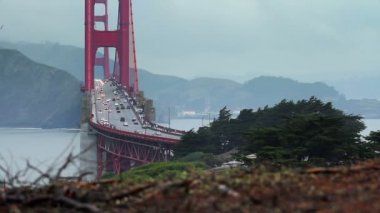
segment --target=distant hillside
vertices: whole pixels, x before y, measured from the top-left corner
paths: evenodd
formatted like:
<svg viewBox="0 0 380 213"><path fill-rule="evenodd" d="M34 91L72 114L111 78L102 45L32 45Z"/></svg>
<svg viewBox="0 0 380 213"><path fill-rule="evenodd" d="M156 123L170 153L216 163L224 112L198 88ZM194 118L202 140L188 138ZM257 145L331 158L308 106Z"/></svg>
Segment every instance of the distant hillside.
<svg viewBox="0 0 380 213"><path fill-rule="evenodd" d="M64 71L34 62L16 50L0 49L0 112L0 126L13 127L40 127L44 128L69 127L79 127L81 95L80 89L80 82L71 75Z"/></svg>
<svg viewBox="0 0 380 213"><path fill-rule="evenodd" d="M303 83L288 78L264 76L249 80L243 84L228 80L213 78L200 78L189 80L172 76L154 74L141 69L139 71L140 88L144 90L146 97L153 98L157 110L158 120L165 120L168 115L168 108L170 107L172 111L193 110L201 112L217 111L221 108L225 106L233 110L245 108L256 108L274 104L285 98L293 100L307 99L311 96L315 96L324 101L331 101L338 107L348 113L359 114L373 118L380 118L380 101L364 99L362 100L348 100L339 92L332 87L322 82L310 83ZM84 52L82 48L51 43L38 44L20 43L12 43L0 42L0 47L5 46L17 49L38 62L50 65L68 71L79 80L83 80L84 61ZM101 70L97 70L97 75L101 75Z"/></svg>
<svg viewBox="0 0 380 213"><path fill-rule="evenodd" d="M9 49L15 49L19 51L25 55L32 60L50 66L55 67L59 69L67 71L75 77L80 80L82 80L84 75L83 73L84 67L84 52L82 48L75 47L73 46L63 45L56 43L48 43L50 42L40 44L23 42L18 43L0 42L0 48Z"/></svg>
<svg viewBox="0 0 380 213"><path fill-rule="evenodd" d="M335 89L323 83L301 83L290 79L279 77L271 77L267 76L256 78L245 83L241 84L232 81L221 79L198 78L193 80L177 79L176 83L166 84L158 83L168 81L168 77L159 75L151 75L148 80L141 78L141 87L145 89L145 94L156 101L158 108L163 110L164 116L168 107L179 110L193 110L201 112L208 111L217 111L225 106L233 110L245 108L255 108L274 105L285 98L292 100L308 99L313 95L325 101L336 101L345 100L343 95L339 94Z"/></svg>
<svg viewBox="0 0 380 213"><path fill-rule="evenodd" d="M350 114L359 114L367 118L380 118L380 101L372 99L348 100L340 93L332 87L322 82L308 83L299 82L291 79L280 77L263 76L250 80L243 84L228 80L211 78L200 78L189 80L171 76L160 75L156 75L140 69L140 81L141 87L145 92L146 96L153 99L157 108L158 121L167 119L168 107L175 111L192 110L200 112L216 112L226 105L229 109L236 110L246 108L254 108L263 107L267 105L271 106L281 101L282 99L295 100L307 99L314 96L324 101L332 102L338 108Z"/></svg>

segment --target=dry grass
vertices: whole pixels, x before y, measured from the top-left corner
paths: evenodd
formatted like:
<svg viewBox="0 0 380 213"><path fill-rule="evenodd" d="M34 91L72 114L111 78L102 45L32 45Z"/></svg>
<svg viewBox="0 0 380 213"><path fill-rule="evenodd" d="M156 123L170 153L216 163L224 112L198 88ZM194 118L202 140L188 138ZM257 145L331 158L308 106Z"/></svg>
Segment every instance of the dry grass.
<svg viewBox="0 0 380 213"><path fill-rule="evenodd" d="M249 170L232 170L218 174L211 173L201 174L193 174L189 179L178 181L162 181L138 183L114 180L91 183L76 181L69 182L65 181L56 181L49 186L41 187L27 187L6 189L0 192L0 212L18 211L39 212L127 212L249 212L380 212L380 159L370 160L350 167L314 168L303 170L256 168Z"/></svg>

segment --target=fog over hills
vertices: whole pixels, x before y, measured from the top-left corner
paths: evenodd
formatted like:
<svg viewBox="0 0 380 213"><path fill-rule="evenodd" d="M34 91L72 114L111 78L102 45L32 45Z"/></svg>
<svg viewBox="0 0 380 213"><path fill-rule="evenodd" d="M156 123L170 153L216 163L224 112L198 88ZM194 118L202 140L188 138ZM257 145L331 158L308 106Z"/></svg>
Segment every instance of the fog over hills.
<svg viewBox="0 0 380 213"><path fill-rule="evenodd" d="M18 50L33 60L47 65L56 67L60 69L66 70L80 80L83 80L84 55L83 48L55 43L48 42L44 43L33 43L23 42L15 43L0 41L0 47L5 48ZM376 92L380 90L379 81L380 83L380 74L376 75L366 76L362 76L359 69L357 77L347 77L343 76L338 80L335 79L325 82L336 89L341 93L345 95L346 98L351 99L359 99L363 98L372 99L380 99L380 93ZM174 79L186 80L185 79L173 77L174 81L170 82L171 84L180 83L180 81L176 83ZM97 68L96 76L101 76L101 70ZM149 79L150 75L145 76Z"/></svg>
<svg viewBox="0 0 380 213"><path fill-rule="evenodd" d="M354 99L360 99L365 98L372 99L376 99L380 100L380 92L379 94L380 88L380 71L378 71L379 74L375 75L367 76L358 76L355 78L349 78L341 77L343 78L341 80L329 81L326 82L332 85L340 91L343 91L346 97Z"/></svg>
<svg viewBox="0 0 380 213"><path fill-rule="evenodd" d="M349 113L360 114L369 117L380 117L380 101L370 99L360 100L347 100L345 96L333 87L322 82L306 83L299 82L291 79L282 77L264 76L248 80L244 83L239 83L230 80L214 78L197 78L190 80L178 77L165 75L159 75L140 69L139 72L140 88L145 91L145 96L153 99L157 110L158 121L166 120L169 106L173 112L178 112L186 110L201 112L216 112L223 107L226 106L232 110L238 110L244 108L255 108L274 105L283 99L299 100L300 99L307 99L311 96L315 96L325 101L331 101L339 108ZM0 46L12 47L19 50L37 62L47 64L67 71L80 80L83 79L84 62L83 49L71 46L66 46L52 43L38 44L19 43L15 44L10 43L0 42ZM101 74L101 70L97 70L97 75Z"/></svg>

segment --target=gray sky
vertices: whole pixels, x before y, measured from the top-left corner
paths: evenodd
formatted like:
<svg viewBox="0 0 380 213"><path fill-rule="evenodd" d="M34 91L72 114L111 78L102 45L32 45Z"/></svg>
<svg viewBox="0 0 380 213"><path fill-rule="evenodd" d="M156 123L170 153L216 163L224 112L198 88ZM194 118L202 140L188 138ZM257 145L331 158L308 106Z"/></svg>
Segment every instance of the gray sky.
<svg viewBox="0 0 380 213"><path fill-rule="evenodd" d="M138 65L155 73L174 75L189 78L204 76L227 78L241 82L262 75L270 75L290 77L302 81L312 81L377 75L380 67L380 0L135 0L134 5ZM0 25L4 25L0 35L1 40L40 42L51 41L83 47L84 0L0 0ZM111 5L116 5L117 0L109 0ZM118 14L113 13L112 22ZM111 13L117 8L111 6Z"/></svg>

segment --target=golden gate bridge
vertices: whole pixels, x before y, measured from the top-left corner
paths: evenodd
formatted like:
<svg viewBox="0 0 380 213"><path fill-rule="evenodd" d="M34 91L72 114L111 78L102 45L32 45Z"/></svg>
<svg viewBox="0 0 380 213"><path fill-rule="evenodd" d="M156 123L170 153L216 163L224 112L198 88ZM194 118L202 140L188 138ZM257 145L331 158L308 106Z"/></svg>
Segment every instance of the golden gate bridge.
<svg viewBox="0 0 380 213"><path fill-rule="evenodd" d="M139 86L132 5L132 0L118 0L117 30L109 30L108 0L85 0L85 79L83 91L85 92L85 105L82 117L87 117L89 133L93 135L96 145L97 176L100 177L105 171L117 174L134 166L159 161L167 161L172 155L172 147L179 142L184 132L158 125L154 121L154 109L152 101L145 98ZM104 72L104 80L94 79L95 66L101 66ZM115 56L114 65L110 67L110 53L109 48L115 48ZM95 10L96 5L104 7L104 13L98 15ZM101 24L105 27L101 30L95 28L96 24ZM102 54L97 54L98 50L103 50Z"/></svg>

